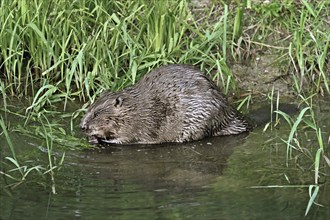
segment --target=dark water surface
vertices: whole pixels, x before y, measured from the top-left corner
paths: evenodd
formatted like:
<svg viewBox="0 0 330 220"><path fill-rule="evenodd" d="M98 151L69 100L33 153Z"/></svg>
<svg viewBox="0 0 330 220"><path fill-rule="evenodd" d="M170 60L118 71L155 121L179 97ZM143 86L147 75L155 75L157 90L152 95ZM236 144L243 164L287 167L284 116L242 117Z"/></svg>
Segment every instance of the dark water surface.
<svg viewBox="0 0 330 220"><path fill-rule="evenodd" d="M279 129L269 130L263 133L261 127L248 134L234 136L213 138L186 144L171 144L151 146L107 146L93 150L67 150L63 166L55 175L55 185L57 194L52 194L48 175L41 179L38 175L27 176L28 181L11 190L6 186L9 180L0 174L0 219L330 219L330 190L329 177L320 188L318 203L325 207L314 205L308 215L304 217L306 207L309 199L308 188L299 187L289 188L250 188L254 186L281 185L308 185L313 184L312 160L298 154L286 165L286 145L280 138L287 139L289 127L284 124ZM45 148L44 141L13 131L10 135L20 160L26 162L47 164L47 154L40 150ZM321 101L318 105L316 113L324 135L325 147L329 150L328 138L330 129L329 102ZM311 149L317 146L313 130L305 132L303 147ZM2 169L5 156L10 155L3 133L0 137ZM55 144L53 149L60 149L56 152L58 160L63 151Z"/></svg>

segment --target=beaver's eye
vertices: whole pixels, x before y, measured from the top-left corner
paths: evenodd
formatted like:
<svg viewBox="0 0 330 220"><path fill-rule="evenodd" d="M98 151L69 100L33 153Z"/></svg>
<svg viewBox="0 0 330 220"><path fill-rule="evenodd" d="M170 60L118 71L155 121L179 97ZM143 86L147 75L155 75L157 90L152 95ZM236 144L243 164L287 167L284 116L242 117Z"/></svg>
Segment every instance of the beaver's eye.
<svg viewBox="0 0 330 220"><path fill-rule="evenodd" d="M93 116L94 116L94 118L98 116L100 114L97 112L95 112Z"/></svg>

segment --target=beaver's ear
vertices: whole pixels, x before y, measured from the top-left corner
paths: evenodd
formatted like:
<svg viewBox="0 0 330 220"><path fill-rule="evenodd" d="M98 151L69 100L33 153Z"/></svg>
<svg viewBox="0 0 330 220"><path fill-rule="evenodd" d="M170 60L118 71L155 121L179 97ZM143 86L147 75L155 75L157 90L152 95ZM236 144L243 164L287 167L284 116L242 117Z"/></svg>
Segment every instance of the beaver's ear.
<svg viewBox="0 0 330 220"><path fill-rule="evenodd" d="M123 101L122 97L119 96L117 97L116 98L113 102L113 105L116 107L121 107L123 102Z"/></svg>

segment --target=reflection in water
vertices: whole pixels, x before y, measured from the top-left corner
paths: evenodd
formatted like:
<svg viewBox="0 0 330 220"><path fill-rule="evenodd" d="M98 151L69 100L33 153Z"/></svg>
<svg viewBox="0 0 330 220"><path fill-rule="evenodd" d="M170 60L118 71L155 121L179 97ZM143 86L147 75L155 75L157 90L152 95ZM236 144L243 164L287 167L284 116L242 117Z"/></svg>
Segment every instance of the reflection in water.
<svg viewBox="0 0 330 220"><path fill-rule="evenodd" d="M139 216L144 220L148 215L151 219L157 216L162 218L176 209L186 209L190 207L201 206L203 202L197 200L200 196L204 197L208 196L211 185L223 172L228 158L233 152L234 148L243 143L247 134L235 136L220 137L184 144L174 144L146 146L137 145L125 146L106 146L102 149L96 150L89 150L82 152L73 152L66 157L66 164L56 179L56 183L58 195L53 195L44 190L34 187L15 191L13 199L2 193L1 203L6 207L6 211L2 213L5 218L12 215L16 218L24 215L27 218L46 217L59 216L70 218L77 217L101 218L108 216L125 219L135 219Z"/></svg>
<svg viewBox="0 0 330 220"><path fill-rule="evenodd" d="M112 179L115 181L124 179L133 181L146 187L151 186L155 191L157 186L161 190L170 189L175 186L177 190L195 187L203 187L209 185L216 177L221 175L226 165L226 161L233 151L235 146L239 146L243 141L247 134L241 134L243 135L214 138L192 143L145 146L138 145L124 146L109 146L99 151L88 151L81 155L80 153L78 162L85 170L90 172L97 171L94 177L101 179Z"/></svg>

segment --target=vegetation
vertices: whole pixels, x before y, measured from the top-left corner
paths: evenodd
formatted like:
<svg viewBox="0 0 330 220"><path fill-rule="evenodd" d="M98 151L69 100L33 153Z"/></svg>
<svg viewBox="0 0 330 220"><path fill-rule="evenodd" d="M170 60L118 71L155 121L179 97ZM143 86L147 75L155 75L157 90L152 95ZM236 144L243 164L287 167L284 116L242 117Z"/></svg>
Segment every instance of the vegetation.
<svg viewBox="0 0 330 220"><path fill-rule="evenodd" d="M66 149L77 148L60 140L71 138L70 143L78 143L83 146L79 138L73 138L74 130L72 124L68 132L47 119L54 114L53 105L64 103L63 110L67 109L67 103L72 100L79 100L85 103L81 109L63 117L70 117L72 122L86 106L105 89L118 90L135 83L141 76L157 66L169 63L186 63L198 66L205 72L211 75L226 94L240 93L237 77L231 70L231 65L236 62L250 61L257 53L261 54L267 52L278 55L275 65L293 82L292 91L296 92L299 102L305 106L296 120L282 113L292 128L287 140L287 159L298 153L312 155L315 180L310 186L310 202L306 210L306 215L317 196L320 176L326 176L319 170L330 166L330 162L326 147L326 132L321 129L315 119L313 97L330 95L329 81L330 2L325 0L311 1L278 0L270 1L215 1L210 6L198 11L189 1L125 0L91 0L57 1L40 0L36 1L18 0L2 0L0 4L0 89L2 96L1 138L5 137L11 156L0 156L8 161L1 166L12 167L4 175L20 182L32 171L49 175L54 185L54 173L64 161L64 154L56 165L52 155L54 141ZM16 156L15 147L11 142L9 132L15 129L20 132L43 138L47 150L48 164L29 167L21 164ZM6 114L18 114L10 111L7 103L8 97L30 97L26 112L20 113L26 124L32 122L39 123L34 129L22 127L11 127ZM298 133L309 128L314 129L318 147L307 152L301 146ZM243 96L240 107L250 102L253 98L253 94L249 92ZM11 173L19 173L19 179Z"/></svg>

